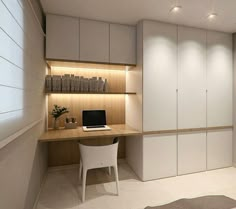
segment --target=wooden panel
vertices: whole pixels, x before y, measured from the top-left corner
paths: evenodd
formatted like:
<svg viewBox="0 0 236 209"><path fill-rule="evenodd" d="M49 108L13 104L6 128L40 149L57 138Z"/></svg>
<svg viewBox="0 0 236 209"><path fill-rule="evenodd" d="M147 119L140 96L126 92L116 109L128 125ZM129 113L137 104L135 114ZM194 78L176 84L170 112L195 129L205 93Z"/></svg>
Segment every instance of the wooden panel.
<svg viewBox="0 0 236 209"><path fill-rule="evenodd" d="M183 27L178 27L178 92L178 128L182 129L185 128L195 128L206 127L206 31L198 29Z"/></svg>
<svg viewBox="0 0 236 209"><path fill-rule="evenodd" d="M153 131L146 131L142 133L146 135L159 134L163 134L184 133L188 132L205 131L218 130L229 129L233 129L233 126L217 126L213 127L199 128L182 129L165 130Z"/></svg>
<svg viewBox="0 0 236 209"><path fill-rule="evenodd" d="M46 58L57 59L74 60L78 60L79 58L79 19L77 18L68 17L55 15L47 15L46 34Z"/></svg>
<svg viewBox="0 0 236 209"><path fill-rule="evenodd" d="M69 107L70 111L69 115L77 117L77 119L80 125L82 124L82 109L105 109L107 117L107 124L121 124L125 122L125 95L50 95L48 100L49 102L49 110L51 110L53 104L56 104L64 106ZM79 162L77 145L72 141L68 142L51 142L49 146L49 165L51 166L71 164ZM124 145L122 145L122 141L119 149L120 157L124 157L125 149ZM64 127L64 122L65 116L60 118L60 125ZM53 126L52 125L52 119L53 118L49 117L49 127ZM101 139L93 139L95 143ZM102 138L103 141L106 138Z"/></svg>
<svg viewBox="0 0 236 209"><path fill-rule="evenodd" d="M76 141L68 141L64 142L50 142L48 145L48 162L49 166L59 166L73 164L78 164L80 161L80 155L78 145ZM86 144L87 145L94 145L96 146L110 144L112 143L113 138L104 138L100 139L83 139L82 143ZM125 158L125 141L121 136L118 149L118 158Z"/></svg>
<svg viewBox="0 0 236 209"><path fill-rule="evenodd" d="M198 172L206 170L206 133L188 133L184 134L178 135L178 175L186 174L191 173Z"/></svg>
<svg viewBox="0 0 236 209"><path fill-rule="evenodd" d="M115 63L132 64L136 64L136 30L135 26L131 26L116 24L110 24L110 63Z"/></svg>
<svg viewBox="0 0 236 209"><path fill-rule="evenodd" d="M66 114L59 118L60 124L60 126L64 126L64 121L66 116L72 116L77 118L79 125L83 124L82 123L82 110L91 110L102 109L106 110L107 124L124 124L125 122L125 95L57 95L53 94L48 96L48 111L52 111L54 103L55 104L62 106L68 107L70 112ZM52 127L52 118L49 114L48 123L49 123L49 127Z"/></svg>
<svg viewBox="0 0 236 209"><path fill-rule="evenodd" d="M137 26L137 66L133 67L130 68L126 73L126 91L135 92L136 92L136 95L127 95L126 98L126 124L127 124L137 129L142 131L143 121L143 34L142 23L140 22ZM129 143L130 145L134 143ZM134 158L131 157L133 160L135 157ZM132 167L136 167L135 165Z"/></svg>
<svg viewBox="0 0 236 209"><path fill-rule="evenodd" d="M88 78L95 77L99 77L106 78L108 83L108 91L113 92L125 92L126 88L126 84L125 77L126 76L125 71L113 70L103 70L99 69L99 70L92 68L88 69L84 68L75 68L57 67L52 67L51 70L51 74L54 75L75 74L73 75L83 76Z"/></svg>
<svg viewBox="0 0 236 209"><path fill-rule="evenodd" d="M233 84L232 86L233 78L233 71L232 48L232 35L224 33L216 32L211 32L209 31L207 35L207 89L208 89L207 96L207 120L208 126L221 126L232 125L232 104L233 106L232 96Z"/></svg>
<svg viewBox="0 0 236 209"><path fill-rule="evenodd" d="M160 23L156 22L144 21L143 26L144 52L143 57L144 61L143 68L143 115L143 127L144 131L150 131L174 129L176 128L176 118L177 106L176 102L177 74L177 27L169 24Z"/></svg>
<svg viewBox="0 0 236 209"><path fill-rule="evenodd" d="M232 166L232 130L222 130L220 131L209 131L207 134L207 168L208 170Z"/></svg>
<svg viewBox="0 0 236 209"><path fill-rule="evenodd" d="M160 136L155 135L151 135L147 136L143 136L143 181L162 178L166 177L175 176L177 175L177 147L176 135L164 135Z"/></svg>
<svg viewBox="0 0 236 209"><path fill-rule="evenodd" d="M109 61L109 25L108 23L90 20L80 19L80 60L83 61L101 62L104 63L104 62L108 63Z"/></svg>

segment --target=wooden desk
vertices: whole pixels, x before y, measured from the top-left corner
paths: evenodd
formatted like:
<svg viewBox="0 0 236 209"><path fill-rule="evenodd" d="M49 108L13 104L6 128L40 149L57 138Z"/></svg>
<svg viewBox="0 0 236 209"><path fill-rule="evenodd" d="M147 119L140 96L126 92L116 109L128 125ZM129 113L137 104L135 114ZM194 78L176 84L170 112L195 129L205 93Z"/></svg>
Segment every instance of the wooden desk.
<svg viewBox="0 0 236 209"><path fill-rule="evenodd" d="M82 139L95 138L114 137L119 136L123 136L138 135L142 133L132 128L125 124L118 124L116 125L109 125L109 127L113 130L103 131L98 131L84 132L81 127L76 128L78 129L64 129L54 130L50 130L44 133L39 139L40 142L49 142L58 141L56 142L63 141L70 141Z"/></svg>

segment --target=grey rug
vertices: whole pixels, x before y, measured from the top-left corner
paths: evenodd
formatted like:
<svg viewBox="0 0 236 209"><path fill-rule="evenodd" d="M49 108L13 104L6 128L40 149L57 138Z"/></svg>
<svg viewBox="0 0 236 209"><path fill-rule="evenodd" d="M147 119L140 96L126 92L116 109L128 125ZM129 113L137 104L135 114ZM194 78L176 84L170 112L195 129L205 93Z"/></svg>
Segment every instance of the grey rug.
<svg viewBox="0 0 236 209"><path fill-rule="evenodd" d="M144 209L229 209L236 208L236 200L230 198L222 195L218 195L214 196L206 196L190 199L180 199L171 203L165 205L153 207L147 207Z"/></svg>

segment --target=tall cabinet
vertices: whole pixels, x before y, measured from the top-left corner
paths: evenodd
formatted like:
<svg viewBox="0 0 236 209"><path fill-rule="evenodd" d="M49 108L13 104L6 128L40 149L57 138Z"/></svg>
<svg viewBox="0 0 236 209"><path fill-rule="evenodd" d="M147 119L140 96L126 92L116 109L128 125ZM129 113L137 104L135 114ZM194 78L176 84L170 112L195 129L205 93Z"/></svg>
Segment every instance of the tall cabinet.
<svg viewBox="0 0 236 209"><path fill-rule="evenodd" d="M214 127L219 126L223 128L228 126L232 126L233 113L232 109L233 101L233 94L232 90L233 80L233 74L232 67L233 69L232 50L232 36L233 35L219 32L208 31L207 36L207 127ZM221 130L213 130L207 132L207 169L213 169L230 166L232 165L232 129L223 129Z"/></svg>
<svg viewBox="0 0 236 209"><path fill-rule="evenodd" d="M144 21L143 24L143 131L146 132L166 130L177 130L177 26L163 23L148 21ZM143 150L144 148L143 157L143 179L147 180L172 176L177 175L177 165L176 156L177 138L176 134L158 135L153 134L151 135L143 135ZM156 166L152 165L155 160Z"/></svg>
<svg viewBox="0 0 236 209"><path fill-rule="evenodd" d="M142 73L143 83L137 83L137 90L142 84L142 102L138 103L143 109L142 115L143 135L128 140L127 147L127 155L128 163L143 181L203 171L219 168L227 167L232 165L232 35L230 34L212 31L151 21L141 21L138 26L138 48L137 73L142 69ZM128 117L127 122L133 119Z"/></svg>

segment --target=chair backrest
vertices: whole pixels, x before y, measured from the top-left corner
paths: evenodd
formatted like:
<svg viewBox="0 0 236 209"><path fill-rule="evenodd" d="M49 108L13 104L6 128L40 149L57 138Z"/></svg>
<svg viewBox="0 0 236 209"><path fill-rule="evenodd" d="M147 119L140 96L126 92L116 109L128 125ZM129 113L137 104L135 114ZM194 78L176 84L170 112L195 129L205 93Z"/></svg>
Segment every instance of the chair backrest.
<svg viewBox="0 0 236 209"><path fill-rule="evenodd" d="M113 140L113 144L109 145L101 146L90 146L84 145L79 142L79 146L82 163L84 168L88 169L106 167L115 166L117 163L117 158L118 146L119 142L116 138Z"/></svg>

